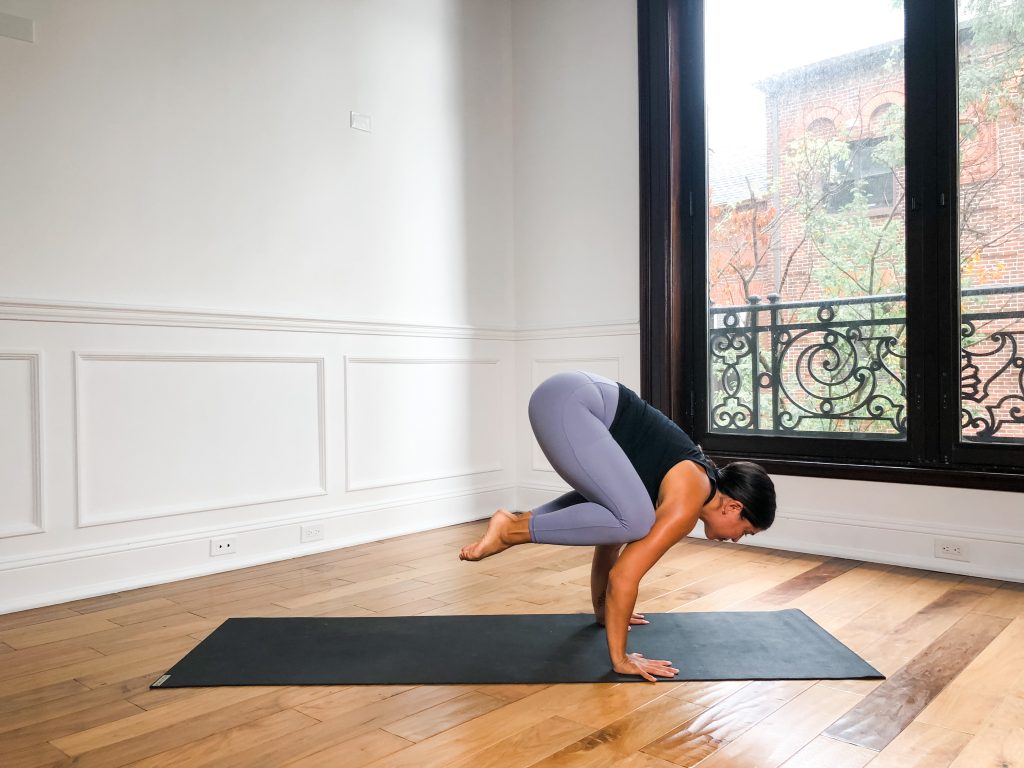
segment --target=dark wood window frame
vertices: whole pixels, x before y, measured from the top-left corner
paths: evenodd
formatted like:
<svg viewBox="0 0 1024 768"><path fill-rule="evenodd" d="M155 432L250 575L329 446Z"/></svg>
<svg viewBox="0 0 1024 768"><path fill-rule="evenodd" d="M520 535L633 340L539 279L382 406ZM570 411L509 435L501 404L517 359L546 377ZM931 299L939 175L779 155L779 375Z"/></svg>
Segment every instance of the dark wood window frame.
<svg viewBox="0 0 1024 768"><path fill-rule="evenodd" d="M638 0L640 159L640 264L641 386L643 396L691 434L720 463L742 458L760 462L771 473L1024 492L1024 446L960 443L956 420L937 418L952 407L959 411L959 308L955 297L959 275L956 254L957 115L955 54L956 48L956 0L907 0L906 57L907 133L920 138L906 149L907 186L917 205L907 216L908 432L906 441L751 435L739 436L708 432L706 414L706 225L703 221L706 193L702 0Z"/></svg>

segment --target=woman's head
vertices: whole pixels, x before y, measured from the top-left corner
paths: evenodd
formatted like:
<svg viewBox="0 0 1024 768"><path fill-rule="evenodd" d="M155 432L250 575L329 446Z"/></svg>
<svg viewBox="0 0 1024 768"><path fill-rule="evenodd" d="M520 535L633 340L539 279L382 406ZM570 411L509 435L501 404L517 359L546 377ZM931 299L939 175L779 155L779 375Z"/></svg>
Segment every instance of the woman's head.
<svg viewBox="0 0 1024 768"><path fill-rule="evenodd" d="M730 464L718 470L718 492L703 508L700 515L706 537L713 540L727 540L738 541L742 536L755 534L770 527L774 521L776 502L774 486L764 469L758 465L750 462L739 461Z"/></svg>
<svg viewBox="0 0 1024 768"><path fill-rule="evenodd" d="M764 469L756 463L745 461L735 461L719 469L718 490L724 495L741 503L743 507L739 515L751 524L757 530L765 530L773 524L776 510L776 495L773 482Z"/></svg>

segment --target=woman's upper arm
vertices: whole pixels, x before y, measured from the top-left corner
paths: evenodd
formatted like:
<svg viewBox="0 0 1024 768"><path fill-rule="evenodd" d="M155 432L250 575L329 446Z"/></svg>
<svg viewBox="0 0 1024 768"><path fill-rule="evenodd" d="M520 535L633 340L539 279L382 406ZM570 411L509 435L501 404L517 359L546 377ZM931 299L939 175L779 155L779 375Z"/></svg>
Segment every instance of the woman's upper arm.
<svg viewBox="0 0 1024 768"><path fill-rule="evenodd" d="M611 571L611 579L616 580L620 579L638 583L644 574L676 543L693 529L696 524L698 510L689 510L684 503L663 503L658 510L655 524L647 535L641 539L627 544Z"/></svg>

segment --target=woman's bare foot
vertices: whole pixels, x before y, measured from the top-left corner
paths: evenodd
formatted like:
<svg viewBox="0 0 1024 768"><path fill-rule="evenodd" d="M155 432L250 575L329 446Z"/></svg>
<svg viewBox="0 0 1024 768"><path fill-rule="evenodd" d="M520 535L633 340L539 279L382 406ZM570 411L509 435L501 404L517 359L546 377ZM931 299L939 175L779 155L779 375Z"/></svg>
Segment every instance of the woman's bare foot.
<svg viewBox="0 0 1024 768"><path fill-rule="evenodd" d="M500 552L516 544L529 542L529 523L530 513L514 514L504 509L499 509L491 517L483 537L478 541L463 548L460 552L460 560L477 561Z"/></svg>

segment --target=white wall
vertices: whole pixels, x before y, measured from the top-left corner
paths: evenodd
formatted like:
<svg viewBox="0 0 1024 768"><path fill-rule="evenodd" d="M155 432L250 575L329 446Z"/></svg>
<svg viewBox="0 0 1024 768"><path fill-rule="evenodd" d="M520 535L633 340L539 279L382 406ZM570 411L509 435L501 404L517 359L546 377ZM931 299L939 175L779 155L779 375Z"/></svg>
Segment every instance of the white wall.
<svg viewBox="0 0 1024 768"><path fill-rule="evenodd" d="M525 510L567 489L540 456L523 415L531 389L547 374L562 369L593 368L608 375L617 367L628 386L639 385L638 280L638 101L635 3L630 0L574 1L517 0L513 7L513 47L515 64L516 186L515 219L518 323L531 331L521 336L517 351L517 402L519 506ZM780 508L775 526L751 544L1024 581L1024 495L979 490L776 476ZM966 541L970 563L935 559L935 537ZM555 327L568 324L588 326L571 330Z"/></svg>
<svg viewBox="0 0 1024 768"><path fill-rule="evenodd" d="M638 221L639 153L636 21L636 3L631 0L514 0L513 9L515 164L515 218L516 300L519 328L541 328L592 323L637 323L639 315Z"/></svg>
<svg viewBox="0 0 1024 768"><path fill-rule="evenodd" d="M5 149L0 191L0 296L336 318L488 326L513 324L510 3L463 0L181 0L53 2L42 0L1 0L0 11L36 20L35 44L0 37L0 145ZM349 129L349 111L371 115L372 134Z"/></svg>
<svg viewBox="0 0 1024 768"><path fill-rule="evenodd" d="M0 0L0 12L34 20L36 42L0 38L0 387L0 613L475 519L515 500L512 69L510 2L465 0L177 0L57 2L46 0ZM209 538L236 535L237 554L210 558ZM305 521L323 524L325 540L302 545L298 532ZM349 128L349 111L371 115L371 134Z"/></svg>

